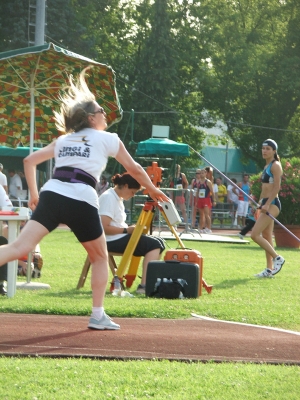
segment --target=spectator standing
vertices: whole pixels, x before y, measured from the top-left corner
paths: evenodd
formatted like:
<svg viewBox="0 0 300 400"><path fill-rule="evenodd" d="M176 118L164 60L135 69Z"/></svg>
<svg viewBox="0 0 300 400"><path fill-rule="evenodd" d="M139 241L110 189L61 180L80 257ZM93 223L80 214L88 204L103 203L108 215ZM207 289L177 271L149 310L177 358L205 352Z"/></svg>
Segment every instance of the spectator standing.
<svg viewBox="0 0 300 400"><path fill-rule="evenodd" d="M97 182L96 187L96 189L98 197L102 194L109 188L109 184L105 176L102 176L99 182Z"/></svg>
<svg viewBox="0 0 300 400"><path fill-rule="evenodd" d="M224 210L224 205L227 195L227 189L225 185L223 183L221 178L219 176L216 180L218 191L216 194L217 198L216 201L218 210L220 211ZM223 217L221 213L219 218L218 216L218 218L220 222L220 226L223 227Z"/></svg>
<svg viewBox="0 0 300 400"><path fill-rule="evenodd" d="M229 184L227 187L227 201L230 205L230 211L232 220L232 224L235 225L236 211L237 211L238 203L238 197L237 190L238 190L235 186L230 183ZM237 183L237 180L234 178L232 178L232 182Z"/></svg>
<svg viewBox="0 0 300 400"><path fill-rule="evenodd" d="M2 172L3 170L3 166L0 162L0 183L3 187L6 193L8 193L7 180L7 179L6 175Z"/></svg>
<svg viewBox="0 0 300 400"><path fill-rule="evenodd" d="M200 184L200 176L201 170L199 169L197 169L195 174L195 178L192 179L191 184L191 188L193 191L193 198L191 199L190 200L192 207L192 219L191 223L192 229L196 229L197 227L197 222L196 217L197 213L197 209L195 204L197 203L197 195L198 187ZM199 229L201 229L200 226L200 220L199 223Z"/></svg>
<svg viewBox="0 0 300 400"><path fill-rule="evenodd" d="M207 172L204 168L200 170L197 170L196 175L197 177L193 180L192 185L194 197L193 217L192 224L195 225L197 210L200 214L200 219L198 227L200 233L206 233L211 234L211 220L210 213L212 206L212 200L214 205L215 202L212 184L210 180L206 178Z"/></svg>
<svg viewBox="0 0 300 400"><path fill-rule="evenodd" d="M213 205L213 198L215 201L216 197L215 194L218 190L216 183L215 185L214 182L213 169L211 166L207 166L206 168L205 166L206 175L207 179L211 181L213 188L213 190L211 194L211 201ZM212 208L210 208L210 218L212 222Z"/></svg>
<svg viewBox="0 0 300 400"><path fill-rule="evenodd" d="M223 183L221 178L219 176L216 180L217 188L218 186L217 199L217 203L219 204L223 204L225 202L227 194L227 189L225 185Z"/></svg>
<svg viewBox="0 0 300 400"><path fill-rule="evenodd" d="M170 188L174 188L178 190L175 191L175 200L174 202L177 207L178 205L180 209L185 222L186 224L187 222L187 217L185 201L185 194L183 190L181 189L187 189L188 187L188 181L185 174L181 172L181 167L178 163L175 166L175 175L173 179L171 180L170 184Z"/></svg>
<svg viewBox="0 0 300 400"><path fill-rule="evenodd" d="M0 267L0 295L4 295L3 296L7 295L6 285L7 277L7 264L4 264L4 265ZM0 185L0 208L7 206L12 206L12 204L9 198L2 185ZM1 228L0 245L7 244L7 225L1 222Z"/></svg>
<svg viewBox="0 0 300 400"><path fill-rule="evenodd" d="M206 167L205 168L206 174L206 178L211 181L212 184L214 184L213 169L212 167L208 166Z"/></svg>
<svg viewBox="0 0 300 400"><path fill-rule="evenodd" d="M22 190L27 190L28 192L28 188L27 181L23 172L24 171L19 171L18 174L20 176L22 183Z"/></svg>
<svg viewBox="0 0 300 400"><path fill-rule="evenodd" d="M9 195L10 197L15 199L18 198L18 190L22 190L22 181L19 175L17 174L16 173L14 169L9 169L8 172L10 177L9 190Z"/></svg>
<svg viewBox="0 0 300 400"><path fill-rule="evenodd" d="M238 183L238 185L243 191L243 192L239 191L239 196L237 212L238 227L240 228L245 225L245 222L248 211L249 201L248 197L243 193L244 191L249 197L250 193L250 189L249 176L248 174L244 174L243 177L243 181Z"/></svg>

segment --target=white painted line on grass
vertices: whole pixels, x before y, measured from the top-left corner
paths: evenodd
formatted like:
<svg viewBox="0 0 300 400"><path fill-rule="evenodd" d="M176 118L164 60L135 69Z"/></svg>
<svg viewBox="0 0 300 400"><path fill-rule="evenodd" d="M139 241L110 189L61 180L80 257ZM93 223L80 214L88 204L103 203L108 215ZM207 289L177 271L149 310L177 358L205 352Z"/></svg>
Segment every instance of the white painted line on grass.
<svg viewBox="0 0 300 400"><path fill-rule="evenodd" d="M191 313L192 316L196 318L208 321L215 322L220 322L224 323L240 325L244 326L248 326L252 327L265 329L277 331L285 333L288 333L300 336L300 332L293 331L277 328L266 326L257 325L251 324L243 323L232 321L221 320L215 319L208 317L199 315L195 313Z"/></svg>

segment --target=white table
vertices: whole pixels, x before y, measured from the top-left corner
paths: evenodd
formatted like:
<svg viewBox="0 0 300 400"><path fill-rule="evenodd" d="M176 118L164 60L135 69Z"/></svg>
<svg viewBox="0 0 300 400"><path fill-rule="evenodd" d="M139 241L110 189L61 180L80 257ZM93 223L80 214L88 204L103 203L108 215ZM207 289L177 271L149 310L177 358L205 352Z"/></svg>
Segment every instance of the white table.
<svg viewBox="0 0 300 400"><path fill-rule="evenodd" d="M8 243L13 242L16 238L19 232L20 222L29 219L29 209L21 207L18 215L0 215L0 221L8 221ZM7 268L7 297L14 297L16 290L17 271L18 267L18 260L8 262Z"/></svg>

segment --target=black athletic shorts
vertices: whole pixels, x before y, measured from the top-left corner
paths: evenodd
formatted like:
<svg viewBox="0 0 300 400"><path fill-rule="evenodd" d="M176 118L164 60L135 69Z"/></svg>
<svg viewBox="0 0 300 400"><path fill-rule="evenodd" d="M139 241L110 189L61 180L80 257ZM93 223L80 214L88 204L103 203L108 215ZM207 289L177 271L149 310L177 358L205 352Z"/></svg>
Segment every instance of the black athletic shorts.
<svg viewBox="0 0 300 400"><path fill-rule="evenodd" d="M76 200L51 191L42 191L40 194L39 202L35 210L32 215L31 219L36 221L43 225L49 232L53 231L60 223L65 224L70 228L81 243L94 240L101 236L103 232L103 230L98 213L98 209L83 201Z"/></svg>
<svg viewBox="0 0 300 400"><path fill-rule="evenodd" d="M155 249L160 249L160 255L164 251L165 247L163 239L149 235L141 235L140 239L133 254L133 255L138 257L145 256L149 252ZM107 248L108 252L124 253L127 245L131 237L131 234L128 234L123 237L117 240L107 242Z"/></svg>

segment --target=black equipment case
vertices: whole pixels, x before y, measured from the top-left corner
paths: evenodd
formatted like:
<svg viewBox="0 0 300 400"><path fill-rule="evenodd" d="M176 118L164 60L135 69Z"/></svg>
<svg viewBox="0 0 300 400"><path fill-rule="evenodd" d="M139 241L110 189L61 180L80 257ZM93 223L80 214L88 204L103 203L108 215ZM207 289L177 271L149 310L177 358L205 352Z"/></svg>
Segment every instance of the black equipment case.
<svg viewBox="0 0 300 400"><path fill-rule="evenodd" d="M200 252L198 250L188 249L184 249L180 248L182 249L171 249L166 251L164 258L165 261L172 260L178 261L186 263L190 263L197 264L199 267L199 290L198 295L201 296L202 294L202 287L203 281L202 277L203 273L203 259Z"/></svg>
<svg viewBox="0 0 300 400"><path fill-rule="evenodd" d="M199 294L199 279L200 273L198 264L182 262L171 260L169 261L153 261L148 263L146 278L146 296L150 296L150 294L154 291L155 283L157 282L157 278L165 278L182 279L186 280L187 284L184 289L185 289L184 297L191 298L197 298Z"/></svg>

